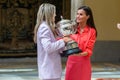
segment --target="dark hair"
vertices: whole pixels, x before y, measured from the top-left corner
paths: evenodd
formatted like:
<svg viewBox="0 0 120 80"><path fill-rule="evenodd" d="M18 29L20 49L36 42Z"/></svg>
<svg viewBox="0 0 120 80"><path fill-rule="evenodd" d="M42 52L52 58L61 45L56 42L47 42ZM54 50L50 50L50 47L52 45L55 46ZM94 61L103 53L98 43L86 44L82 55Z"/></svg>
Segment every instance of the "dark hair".
<svg viewBox="0 0 120 80"><path fill-rule="evenodd" d="M97 32L94 22L92 11L90 7L84 5L84 6L79 7L78 10L83 9L85 11L86 15L89 15L89 19L87 21L87 25L90 26L90 27L95 29L96 31L96 35L97 37Z"/></svg>

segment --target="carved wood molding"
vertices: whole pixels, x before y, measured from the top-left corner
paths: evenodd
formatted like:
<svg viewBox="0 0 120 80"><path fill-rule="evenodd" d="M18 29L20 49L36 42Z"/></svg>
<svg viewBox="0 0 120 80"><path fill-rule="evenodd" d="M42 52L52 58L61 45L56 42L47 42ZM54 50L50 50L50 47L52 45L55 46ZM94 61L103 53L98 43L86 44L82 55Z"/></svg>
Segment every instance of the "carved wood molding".
<svg viewBox="0 0 120 80"><path fill-rule="evenodd" d="M29 49L31 47L33 47L33 43L32 39L33 35L33 31L36 19L36 15L38 7L39 2L38 4L37 2L36 4L37 0L0 0L0 48L8 48L8 49L12 48L16 49L23 48L27 48L27 46L29 45ZM28 45L23 45L25 44L20 44L22 38L22 40L24 39L28 41L26 42L29 42ZM9 41L10 40L9 44L10 43L11 43L10 45L6 45L6 41Z"/></svg>
<svg viewBox="0 0 120 80"><path fill-rule="evenodd" d="M26 8L34 4L37 4L38 2L38 0L0 0L0 6L1 4L4 8L8 7L6 8L11 7L13 6L14 7L26 7Z"/></svg>

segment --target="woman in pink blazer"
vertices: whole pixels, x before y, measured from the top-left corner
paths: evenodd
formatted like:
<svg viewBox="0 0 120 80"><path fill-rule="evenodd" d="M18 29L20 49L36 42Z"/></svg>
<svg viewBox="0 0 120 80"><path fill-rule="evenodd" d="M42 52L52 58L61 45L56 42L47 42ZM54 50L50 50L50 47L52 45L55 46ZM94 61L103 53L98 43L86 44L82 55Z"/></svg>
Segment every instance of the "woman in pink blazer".
<svg viewBox="0 0 120 80"><path fill-rule="evenodd" d="M34 31L34 42L37 43L37 58L38 68L38 72L40 80L61 80L61 75L62 71L61 62L60 51L62 51L65 46L65 43L69 41L70 39L71 38L64 37L63 39L57 40L56 41L57 33L55 31L55 22L56 10L54 5L47 3L43 3L39 8L37 15L37 21Z"/></svg>

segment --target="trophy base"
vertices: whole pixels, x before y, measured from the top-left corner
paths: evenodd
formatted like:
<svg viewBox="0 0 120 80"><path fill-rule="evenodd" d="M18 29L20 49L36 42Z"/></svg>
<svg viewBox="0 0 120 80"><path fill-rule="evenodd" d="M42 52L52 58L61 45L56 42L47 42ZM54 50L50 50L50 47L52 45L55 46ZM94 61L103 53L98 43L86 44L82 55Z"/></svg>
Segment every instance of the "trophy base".
<svg viewBox="0 0 120 80"><path fill-rule="evenodd" d="M70 55L74 54L78 54L78 53L83 51L77 47L75 48L70 49L63 51L64 52L60 55L63 57L68 57Z"/></svg>

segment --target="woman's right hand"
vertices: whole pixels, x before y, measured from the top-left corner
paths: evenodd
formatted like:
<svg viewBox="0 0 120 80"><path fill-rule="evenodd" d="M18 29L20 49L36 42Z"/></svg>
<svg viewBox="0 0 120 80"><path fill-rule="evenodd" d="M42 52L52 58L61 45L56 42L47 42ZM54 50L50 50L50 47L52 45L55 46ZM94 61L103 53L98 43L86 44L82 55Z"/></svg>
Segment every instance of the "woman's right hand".
<svg viewBox="0 0 120 80"><path fill-rule="evenodd" d="M64 42L66 43L70 41L71 41L73 40L69 37L65 36L66 37L63 37Z"/></svg>

